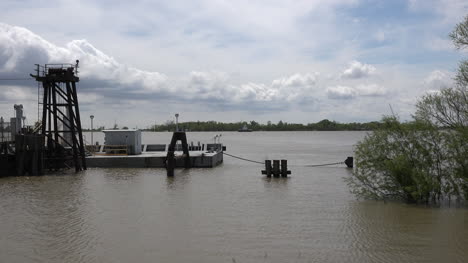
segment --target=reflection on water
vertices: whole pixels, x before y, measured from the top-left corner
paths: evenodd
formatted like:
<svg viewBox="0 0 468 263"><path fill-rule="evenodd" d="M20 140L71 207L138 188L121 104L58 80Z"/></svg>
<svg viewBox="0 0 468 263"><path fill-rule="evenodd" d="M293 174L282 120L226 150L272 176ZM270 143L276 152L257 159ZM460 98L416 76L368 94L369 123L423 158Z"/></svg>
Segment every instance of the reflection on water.
<svg viewBox="0 0 468 263"><path fill-rule="evenodd" d="M468 233L466 226L467 213L466 209L448 209L442 208L438 209L392 203L382 205L376 202L356 202L349 206L350 213L346 223L346 229L350 230L349 234L356 242L352 244L352 250L358 256L368 260L375 259L381 262L416 262L425 259L434 262L463 262L467 253L462 251L460 247L466 247L468 240Z"/></svg>
<svg viewBox="0 0 468 263"><path fill-rule="evenodd" d="M286 158L291 164L292 175L288 178L268 178L260 174L262 166L226 158L223 166L213 169L177 169L175 177L167 177L165 169L90 169L77 175L73 174L36 177L20 177L0 178L0 262L410 262L466 262L468 241L468 209L461 207L433 208L393 203L358 201L350 194L342 179L350 175L350 170L340 166L326 167L304 167L300 164L332 162L352 154L352 143L363 137L363 133L305 133L254 133L248 134L222 133L231 152L253 159L260 159L267 155L272 159ZM190 133L196 140L207 135ZM145 134L146 138L151 138L152 134Z"/></svg>
<svg viewBox="0 0 468 263"><path fill-rule="evenodd" d="M288 181L292 178L290 177L285 177L287 178L279 177L278 178L272 177L266 177L266 176L262 178L264 182L265 188L280 188L285 189L283 188L287 187Z"/></svg>
<svg viewBox="0 0 468 263"><path fill-rule="evenodd" d="M178 188L182 188L190 183L190 170L188 169L176 169L175 172L177 176L170 177L166 176L166 178L167 188L171 190L177 190Z"/></svg>

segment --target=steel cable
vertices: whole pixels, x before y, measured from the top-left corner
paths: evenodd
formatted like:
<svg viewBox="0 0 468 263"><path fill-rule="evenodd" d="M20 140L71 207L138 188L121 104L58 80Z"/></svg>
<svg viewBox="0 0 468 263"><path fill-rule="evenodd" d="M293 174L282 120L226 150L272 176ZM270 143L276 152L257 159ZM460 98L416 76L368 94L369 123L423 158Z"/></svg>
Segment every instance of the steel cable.
<svg viewBox="0 0 468 263"><path fill-rule="evenodd" d="M246 161L260 164L264 164L264 162L261 162L257 161L244 158L229 154L225 152L222 153L231 157Z"/></svg>
<svg viewBox="0 0 468 263"><path fill-rule="evenodd" d="M340 164L344 164L344 162L342 160L341 162L329 163L324 164L306 165L291 165L294 166L309 167L313 167L328 166ZM244 158L223 152L223 154L224 154L231 157L246 161L259 164L264 164L264 162L257 161L249 159Z"/></svg>

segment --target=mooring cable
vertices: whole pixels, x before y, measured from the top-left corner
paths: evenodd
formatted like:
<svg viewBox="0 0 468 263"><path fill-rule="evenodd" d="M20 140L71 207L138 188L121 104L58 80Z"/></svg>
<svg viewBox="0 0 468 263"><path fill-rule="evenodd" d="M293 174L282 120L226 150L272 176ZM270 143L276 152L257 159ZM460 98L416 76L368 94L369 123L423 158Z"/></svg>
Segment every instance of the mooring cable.
<svg viewBox="0 0 468 263"><path fill-rule="evenodd" d="M328 166L340 164L344 164L343 160L342 162L331 163L323 164L309 165L305 165L305 167L313 167Z"/></svg>
<svg viewBox="0 0 468 263"><path fill-rule="evenodd" d="M229 154L225 152L222 153L231 157L246 161L255 163L262 164L263 166L264 162L261 162L257 161L244 158Z"/></svg>
<svg viewBox="0 0 468 263"><path fill-rule="evenodd" d="M294 166L309 167L313 167L328 166L340 164L344 164L346 162L340 161L342 162L328 163L324 164L306 165L291 165ZM223 152L223 154L224 154L231 157L246 161L250 162L264 165L266 163L262 162L253 160L244 158Z"/></svg>

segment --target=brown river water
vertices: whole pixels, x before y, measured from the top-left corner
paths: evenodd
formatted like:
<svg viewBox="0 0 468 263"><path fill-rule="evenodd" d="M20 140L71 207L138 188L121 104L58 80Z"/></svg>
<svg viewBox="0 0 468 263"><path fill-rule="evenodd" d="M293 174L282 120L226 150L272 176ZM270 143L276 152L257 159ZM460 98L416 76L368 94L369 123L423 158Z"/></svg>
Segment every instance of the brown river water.
<svg viewBox="0 0 468 263"><path fill-rule="evenodd" d="M267 159L288 159L292 173L288 179L274 178L269 179L260 173L262 166L225 156L222 166L211 169L176 170L176 176L168 179L164 169L92 169L76 174L72 172L36 177L14 177L0 178L0 262L252 262L468 262L468 207L459 205L432 207L358 200L351 194L343 179L353 172L342 165L323 167L306 167L306 165L338 162L353 154L353 145L365 136L365 132L263 132L241 133L234 132L200 133L188 133L188 141L209 143L216 134L222 134L221 140L227 147L228 153L259 161ZM143 143L168 143L172 134L144 132ZM94 133L94 140L104 142L102 133ZM90 133L85 136L90 141Z"/></svg>

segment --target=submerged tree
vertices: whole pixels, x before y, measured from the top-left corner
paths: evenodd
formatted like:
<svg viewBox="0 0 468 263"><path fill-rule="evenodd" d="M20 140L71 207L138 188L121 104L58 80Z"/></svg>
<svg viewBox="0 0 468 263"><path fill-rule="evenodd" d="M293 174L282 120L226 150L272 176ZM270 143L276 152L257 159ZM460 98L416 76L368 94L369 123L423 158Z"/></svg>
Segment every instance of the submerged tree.
<svg viewBox="0 0 468 263"><path fill-rule="evenodd" d="M408 123L401 123L395 116L383 118L383 125L357 145L356 152L356 168L352 176L347 181L353 193L360 197L378 199L397 199L409 202L436 202L444 197L468 200L468 60L461 63L455 79L455 87L441 89L440 92L426 95L416 105L417 110L413 121ZM462 23L458 24L450 36L458 49L468 48L468 15Z"/></svg>
<svg viewBox="0 0 468 263"><path fill-rule="evenodd" d="M360 197L378 199L397 199L412 202L437 200L443 196L445 187L443 179L445 173L441 168L445 160L444 148L442 147L443 139L434 127L424 122L415 121L410 123L400 123L396 117L383 117L384 126L369 135L356 146L356 168L352 176L348 181L353 193Z"/></svg>

